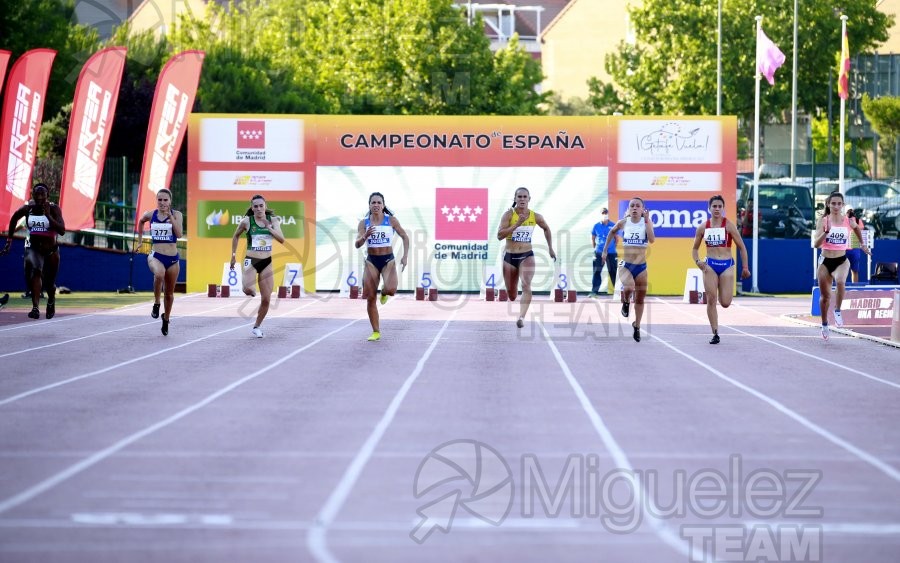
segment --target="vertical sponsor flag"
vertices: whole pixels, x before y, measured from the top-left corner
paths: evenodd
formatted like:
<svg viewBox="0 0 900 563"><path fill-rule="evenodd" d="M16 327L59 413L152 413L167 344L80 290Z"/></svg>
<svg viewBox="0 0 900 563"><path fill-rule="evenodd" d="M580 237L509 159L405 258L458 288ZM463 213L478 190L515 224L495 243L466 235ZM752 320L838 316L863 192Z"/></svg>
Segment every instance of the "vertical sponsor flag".
<svg viewBox="0 0 900 563"><path fill-rule="evenodd" d="M169 187L175 162L186 131L187 119L191 112L199 81L202 64L205 54L201 51L191 50L176 54L167 62L160 74L153 100L145 148L136 213L136 219L142 210L154 207L157 192L161 189Z"/></svg>
<svg viewBox="0 0 900 563"><path fill-rule="evenodd" d="M435 188L435 240L453 240L484 241L488 240L488 188Z"/></svg>
<svg viewBox="0 0 900 563"><path fill-rule="evenodd" d="M838 73L839 77L838 82L838 94L840 98L845 100L849 98L849 79L850 63L848 39L846 28L845 27L842 39L842 47L839 64Z"/></svg>
<svg viewBox="0 0 900 563"><path fill-rule="evenodd" d="M775 71L785 62L785 56L775 44L766 36L761 27L758 28L756 57L757 63L757 71L765 77L770 85L774 85L774 77Z"/></svg>
<svg viewBox="0 0 900 563"><path fill-rule="evenodd" d="M111 47L97 52L87 61L80 74L76 87L68 134L61 186L60 205L66 219L67 229L76 230L94 227L93 211L97 199L103 166L125 63L126 47Z"/></svg>
<svg viewBox="0 0 900 563"><path fill-rule="evenodd" d="M14 209L20 207L26 200L32 175L43 111L45 95L56 51L49 49L35 49L27 52L13 64L3 102L2 120L0 124L0 171L3 175L3 187L0 191L0 229L5 230Z"/></svg>
<svg viewBox="0 0 900 563"><path fill-rule="evenodd" d="M11 54L11 52L3 50L0 50L0 92L2 92L2 87L3 85L7 67Z"/></svg>

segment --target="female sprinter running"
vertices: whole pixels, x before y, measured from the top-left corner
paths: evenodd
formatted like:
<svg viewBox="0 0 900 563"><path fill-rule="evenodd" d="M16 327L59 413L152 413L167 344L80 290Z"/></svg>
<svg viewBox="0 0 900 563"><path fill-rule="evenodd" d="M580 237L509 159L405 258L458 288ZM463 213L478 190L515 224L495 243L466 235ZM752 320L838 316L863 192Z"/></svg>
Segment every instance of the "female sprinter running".
<svg viewBox="0 0 900 563"><path fill-rule="evenodd" d="M824 215L819 219L814 238L814 246L822 250L817 271L817 276L820 293L820 308L822 323L821 332L823 339L827 340L829 336L828 316L831 298L832 283L836 283L837 289L834 307L834 318L836 326L840 327L844 325L841 313L841 308L850 264L846 255L850 247L850 232L853 231L860 240L864 240L859 226L855 219L848 217L843 213L844 199L840 192L833 192L826 198ZM861 248L864 253L871 254L868 246L862 243Z"/></svg>
<svg viewBox="0 0 900 563"><path fill-rule="evenodd" d="M518 289L520 278L522 286L522 297L516 326L522 328L532 297L531 284L535 269L535 260L532 245L532 235L536 225L543 230L550 257L555 261L556 255L553 249L551 231L543 216L529 209L530 193L527 188L521 187L515 190L513 206L503 214L497 234L498 240L506 239L503 261L503 274L509 300L514 302L518 294Z"/></svg>
<svg viewBox="0 0 900 563"><path fill-rule="evenodd" d="M274 286L274 271L271 257L274 239L283 244L285 239L280 226L280 219L268 208L264 196L256 194L251 199L251 205L237 227L232 239L231 270L235 268L237 247L241 234L246 232L247 246L242 269L242 290L247 296L255 297L257 282L259 286L261 301L251 334L259 339L264 337L261 325L268 311Z"/></svg>
<svg viewBox="0 0 900 563"><path fill-rule="evenodd" d="M646 258L648 245L656 241L652 221L648 220L649 214L641 198L635 197L630 200L626 217L617 222L609 234L602 250L601 259L605 262L608 248L618 232L622 232L624 262L620 265L618 277L622 281L623 289L621 294L622 304L621 312L624 317L629 317L630 303L633 297L635 308L635 320L632 324L633 330L633 339L637 342L641 341L640 325L644 309L644 300L648 287L648 278Z"/></svg>
<svg viewBox="0 0 900 563"><path fill-rule="evenodd" d="M747 266L748 262L747 250L735 225L724 216L725 201L720 194L709 199L709 209L710 217L705 224L698 225L692 250L692 256L696 265L703 271L707 308L707 314L713 335L710 344L717 344L721 341L718 332L717 301L724 308L728 308L732 302L735 282L735 261L731 253L732 240L741 254L742 266L742 280L750 277L751 273ZM706 248L706 260L699 260L699 246L705 242Z"/></svg>
<svg viewBox="0 0 900 563"><path fill-rule="evenodd" d="M56 287L55 283L60 263L60 258L57 241L57 235L65 235L65 224L60 207L49 201L49 188L44 183L38 183L32 188L31 199L11 215L6 245L0 251L0 255L8 254L17 223L24 217L29 234L24 253L24 271L33 306L27 317L39 320L40 314L38 305L43 290L47 292L46 319L52 319L55 315L55 297Z"/></svg>
<svg viewBox="0 0 900 563"><path fill-rule="evenodd" d="M380 341L380 319L376 302L376 297L379 280L383 280L380 302L384 305L388 298L396 293L398 282L398 275L392 246L394 233L398 234L403 242L403 254L400 261L401 271L406 268L409 248L409 237L393 214L385 205L384 196L376 191L369 196L369 210L364 219L359 222L357 238L354 243L357 249L367 244L363 290L367 299L367 312L373 331L367 341Z"/></svg>
<svg viewBox="0 0 900 563"><path fill-rule="evenodd" d="M154 302L151 313L153 319L160 317L160 294L164 291L164 312L162 316L161 333L167 336L174 297L174 290L180 270L179 258L177 248L177 239L181 237L183 232L183 213L172 209L172 192L167 189L161 189L157 194L157 210L145 212L141 217L138 224L139 246L143 243L143 228L145 223L150 222L150 237L152 241L152 249L148 256L148 266L154 276Z"/></svg>

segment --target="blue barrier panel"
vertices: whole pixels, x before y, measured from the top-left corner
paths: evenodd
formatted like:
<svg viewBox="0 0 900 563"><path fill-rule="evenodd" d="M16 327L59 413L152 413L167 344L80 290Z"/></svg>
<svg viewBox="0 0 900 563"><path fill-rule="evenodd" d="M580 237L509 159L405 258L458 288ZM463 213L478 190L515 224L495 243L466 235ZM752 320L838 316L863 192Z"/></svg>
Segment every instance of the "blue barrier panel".
<svg viewBox="0 0 900 563"><path fill-rule="evenodd" d="M759 264L758 281L760 291L764 293L806 293L811 285L816 283L813 268L813 256L809 240L805 239L759 239ZM872 268L878 262L900 262L900 240L886 239L877 239L872 257ZM751 279L742 280L741 290L748 293L752 288ZM746 238L745 242L752 266L752 240ZM867 281L864 262L859 281Z"/></svg>
<svg viewBox="0 0 900 563"><path fill-rule="evenodd" d="M60 244L60 270L57 276L57 286L63 286L75 291L114 291L125 288L129 285L129 253L113 250L66 244ZM24 238L14 238L10 252L5 256L0 258L0 287L5 291L25 291L23 258L24 250ZM153 291L153 277L148 268L146 254L135 253L134 258L132 287L138 291ZM180 266L179 282L184 282L186 275L186 261L181 259Z"/></svg>

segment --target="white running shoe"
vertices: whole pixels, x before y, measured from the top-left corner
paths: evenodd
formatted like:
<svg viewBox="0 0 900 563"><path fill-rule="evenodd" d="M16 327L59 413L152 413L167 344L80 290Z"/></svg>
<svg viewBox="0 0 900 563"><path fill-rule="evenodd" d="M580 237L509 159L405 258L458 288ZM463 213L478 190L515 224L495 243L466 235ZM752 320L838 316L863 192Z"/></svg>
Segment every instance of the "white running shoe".
<svg viewBox="0 0 900 563"><path fill-rule="evenodd" d="M835 323L837 327L842 327L844 326L844 322L842 318L841 312L840 310L836 310L835 309L834 314Z"/></svg>
<svg viewBox="0 0 900 563"><path fill-rule="evenodd" d="M827 325L822 325L821 328L821 332L823 339L827 341L829 338L829 326Z"/></svg>
<svg viewBox="0 0 900 563"><path fill-rule="evenodd" d="M256 338L263 338L264 334L261 328L257 327L254 327L251 332Z"/></svg>

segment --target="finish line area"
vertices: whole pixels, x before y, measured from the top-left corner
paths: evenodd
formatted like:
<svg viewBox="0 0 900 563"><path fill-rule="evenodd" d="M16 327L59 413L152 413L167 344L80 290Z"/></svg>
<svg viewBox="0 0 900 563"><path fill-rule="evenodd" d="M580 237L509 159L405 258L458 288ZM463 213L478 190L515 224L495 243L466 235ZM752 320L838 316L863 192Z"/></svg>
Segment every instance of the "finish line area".
<svg viewBox="0 0 900 563"><path fill-rule="evenodd" d="M371 343L365 303L328 292L273 300L260 340L250 333L259 298L178 295L166 337L150 314L151 302L107 310L58 308L52 320L30 320L21 306L0 310L0 465L0 561L412 561L503 560L714 561L759 555L758 560L894 561L900 548L900 375L897 348L835 330L825 342L809 312L809 297L736 297L731 308L719 310L721 344L711 345L705 305L683 303L680 297L648 297L638 344L617 300L580 298L576 303L555 303L551 296L535 296L523 329L515 328L519 302L485 302L474 295L441 293L435 302L400 293L380 308L382 339Z"/></svg>

